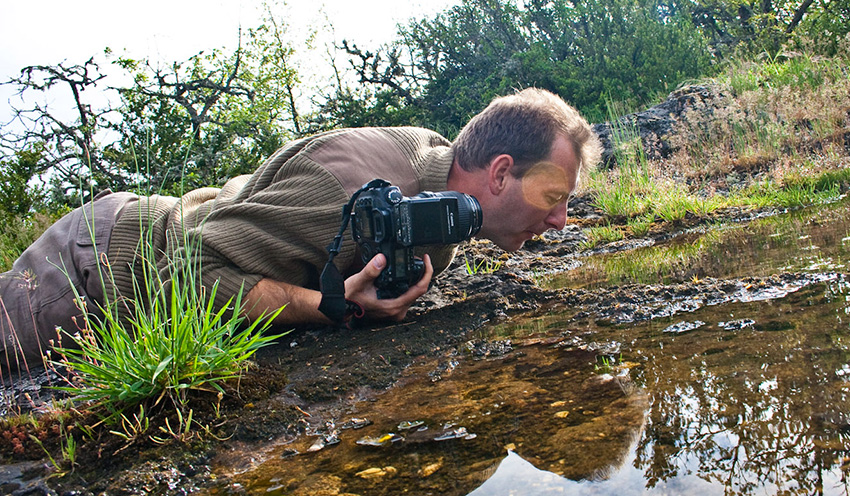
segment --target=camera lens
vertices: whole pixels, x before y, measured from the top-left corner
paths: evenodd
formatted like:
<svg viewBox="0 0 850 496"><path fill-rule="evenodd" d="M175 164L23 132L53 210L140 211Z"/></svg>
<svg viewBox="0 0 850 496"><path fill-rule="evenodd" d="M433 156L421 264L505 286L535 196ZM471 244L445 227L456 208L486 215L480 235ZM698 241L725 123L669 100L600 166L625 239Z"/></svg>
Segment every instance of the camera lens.
<svg viewBox="0 0 850 496"><path fill-rule="evenodd" d="M458 220L460 233L463 233L465 238L470 238L478 233L482 225L483 215L480 204L473 196L463 193L449 192L457 195L458 205Z"/></svg>

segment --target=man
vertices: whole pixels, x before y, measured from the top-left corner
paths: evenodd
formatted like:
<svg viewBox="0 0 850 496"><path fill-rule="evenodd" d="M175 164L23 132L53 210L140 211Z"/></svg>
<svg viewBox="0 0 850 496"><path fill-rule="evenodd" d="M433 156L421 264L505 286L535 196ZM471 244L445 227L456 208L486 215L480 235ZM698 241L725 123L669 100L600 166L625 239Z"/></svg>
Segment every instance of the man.
<svg viewBox="0 0 850 496"><path fill-rule="evenodd" d="M389 181L409 197L423 191L457 191L475 196L482 208L483 223L478 235L511 252L536 235L565 226L568 200L576 188L581 172L599 161L600 144L585 120L560 98L544 90L528 89L496 99L465 126L453 144L429 130L414 128L373 128L336 130L295 141L280 149L251 175L233 178L220 189L206 187L178 198L154 196L140 197L126 193L108 194L63 218L17 260L11 272L0 276L0 327L8 355L10 345L19 348L28 360L38 357L56 335L56 325L71 332L82 322L68 279L90 301L133 299L134 284L147 278L138 248L142 238L152 247L160 271L174 259L166 254L193 258L202 268L202 284L208 288L217 281L216 306L221 309L239 290L245 293L243 313L252 320L286 305L275 321L280 324L331 323L320 310L319 274L327 258L326 248L340 227L341 207L360 186L377 177ZM347 242L335 260L345 275L345 298L358 304L369 319L402 320L413 302L428 289L433 274L447 268L454 255L455 246L430 247L423 257L426 269L420 281L396 299L378 299L373 283L387 262L381 254L362 267L353 242ZM107 272L105 286L99 274Z"/></svg>

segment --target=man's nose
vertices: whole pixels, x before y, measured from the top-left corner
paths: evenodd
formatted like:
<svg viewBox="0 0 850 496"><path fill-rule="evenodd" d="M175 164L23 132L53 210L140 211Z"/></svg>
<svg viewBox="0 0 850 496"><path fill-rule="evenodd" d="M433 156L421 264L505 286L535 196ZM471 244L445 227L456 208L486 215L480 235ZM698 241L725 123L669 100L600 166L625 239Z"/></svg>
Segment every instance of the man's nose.
<svg viewBox="0 0 850 496"><path fill-rule="evenodd" d="M558 205L549 212L549 214L545 220L546 224L550 229L561 230L565 228L567 216L567 202L565 201Z"/></svg>

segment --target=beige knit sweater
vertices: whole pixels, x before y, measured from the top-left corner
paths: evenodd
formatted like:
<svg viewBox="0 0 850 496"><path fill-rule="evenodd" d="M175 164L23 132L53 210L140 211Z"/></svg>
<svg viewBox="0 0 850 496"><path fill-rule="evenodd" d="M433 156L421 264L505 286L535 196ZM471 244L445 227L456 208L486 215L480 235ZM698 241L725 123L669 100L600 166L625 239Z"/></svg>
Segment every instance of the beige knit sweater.
<svg viewBox="0 0 850 496"><path fill-rule="evenodd" d="M220 308L241 289L245 295L262 277L318 290L318 276L327 258L327 247L339 230L342 208L353 192L372 179L382 178L399 187L407 197L423 191L444 191L453 157L447 140L434 132L417 128L362 128L337 130L295 141L281 148L250 176L239 176L227 182L222 189L206 188L193 191L180 198L158 196L144 197L127 205L120 215L113 231L108 254L113 273L115 296L132 297L134 282L147 280L138 252L143 232L153 248L158 269L163 271L175 257L201 263L203 284L208 288L217 280L216 307ZM355 244L348 233L335 263L345 275L357 270L360 261L355 259ZM436 271L442 271L451 262L456 247L428 247Z"/></svg>

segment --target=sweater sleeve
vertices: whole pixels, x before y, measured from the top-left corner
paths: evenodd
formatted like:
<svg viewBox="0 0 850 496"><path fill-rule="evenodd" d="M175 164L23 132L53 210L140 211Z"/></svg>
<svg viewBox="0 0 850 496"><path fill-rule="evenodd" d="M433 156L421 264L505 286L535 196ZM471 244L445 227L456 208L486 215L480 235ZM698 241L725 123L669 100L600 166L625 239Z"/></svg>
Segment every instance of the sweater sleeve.
<svg viewBox="0 0 850 496"><path fill-rule="evenodd" d="M203 221L188 233L188 239L201 247L195 255L201 266L203 283L209 287L218 280L219 285L215 305L220 308L234 295L241 290L244 296L264 277L311 289L318 289L318 267L322 267L327 257L326 247L339 229L342 207L346 199L345 192L333 176L311 161L288 158L287 166L283 168L273 163L264 165L233 198L219 198ZM355 255L352 244L348 243L337 258L345 267Z"/></svg>

